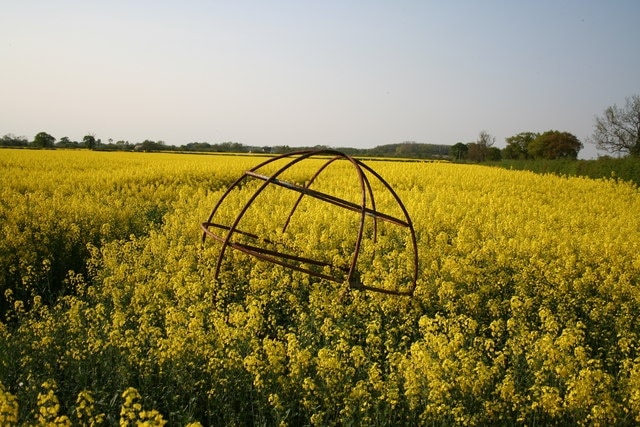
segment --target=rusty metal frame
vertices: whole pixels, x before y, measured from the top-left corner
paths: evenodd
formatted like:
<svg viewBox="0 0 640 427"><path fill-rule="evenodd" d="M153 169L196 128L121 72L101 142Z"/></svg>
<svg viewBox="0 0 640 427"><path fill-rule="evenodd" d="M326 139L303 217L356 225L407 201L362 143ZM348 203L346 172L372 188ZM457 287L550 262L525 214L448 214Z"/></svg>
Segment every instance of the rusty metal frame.
<svg viewBox="0 0 640 427"><path fill-rule="evenodd" d="M411 219L402 201L390 185L376 172L361 161L336 150L325 149L292 152L272 157L248 170L233 183L229 187L217 202L207 220L200 225L203 231L202 240L203 244L208 236L222 244L217 260L214 278L218 278L226 250L230 247L265 261L273 263L323 279L340 283L348 283L352 288L396 295L413 295L418 277L418 254L416 236ZM232 236L236 233L266 244L274 243L250 232L238 229L238 225L249 208L256 199L268 185L276 185L300 193L289 214L282 228L283 233L287 229L292 217L305 195L340 207L360 213L360 222L352 256L348 266L337 266L329 262L307 258L259 246L232 241ZM365 229L365 217L373 217L373 241L375 246L377 235L377 221L382 220L408 229L411 238L413 257L413 272L412 283L407 291L393 290L367 285L361 282L357 269L357 262ZM352 164L358 175L361 192L361 203L357 204L310 188L315 179L332 163L340 160L346 160ZM231 225L223 225L213 221L216 213L226 198L232 191L248 178L264 181L244 205ZM311 177L303 186L278 179L281 174L294 165L312 157L319 157L328 159ZM404 215L404 220L376 210L374 194L367 173L382 183L393 197ZM290 160L270 176L259 173L260 169L271 163L285 159ZM300 264L322 267L329 267L331 274L320 273ZM223 230L218 234L213 230ZM370 208L367 202L369 198Z"/></svg>

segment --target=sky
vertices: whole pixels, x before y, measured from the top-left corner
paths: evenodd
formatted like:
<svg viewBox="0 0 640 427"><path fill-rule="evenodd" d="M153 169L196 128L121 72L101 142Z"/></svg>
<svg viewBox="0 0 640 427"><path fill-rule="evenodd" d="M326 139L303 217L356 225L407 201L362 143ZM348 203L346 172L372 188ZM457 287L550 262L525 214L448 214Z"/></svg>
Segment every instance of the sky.
<svg viewBox="0 0 640 427"><path fill-rule="evenodd" d="M0 0L0 133L32 138L39 131L79 141L89 133L105 142L123 140L135 143L148 139L174 145L201 142L217 143L231 141L253 146L326 146L367 148L406 141L450 145L476 141L483 130L495 137L495 147L505 147L505 138L521 132L569 131L586 144L579 157L592 158L600 154L589 141L595 117L612 105L624 106L625 98L640 93L640 0L576 1L401 1L262 1Z"/></svg>

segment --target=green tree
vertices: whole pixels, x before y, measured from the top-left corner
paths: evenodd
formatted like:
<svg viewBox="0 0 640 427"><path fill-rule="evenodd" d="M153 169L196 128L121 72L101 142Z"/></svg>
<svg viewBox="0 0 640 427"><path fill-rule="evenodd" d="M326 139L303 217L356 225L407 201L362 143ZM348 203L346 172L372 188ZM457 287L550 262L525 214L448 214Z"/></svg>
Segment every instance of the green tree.
<svg viewBox="0 0 640 427"><path fill-rule="evenodd" d="M69 137L65 136L63 137L61 137L55 144L56 147L65 148L71 147L73 144Z"/></svg>
<svg viewBox="0 0 640 427"><path fill-rule="evenodd" d="M503 150L503 156L508 159L526 159L530 157L528 153L529 144L535 140L540 134L532 132L522 132L518 134L507 138L504 141L508 144Z"/></svg>
<svg viewBox="0 0 640 427"><path fill-rule="evenodd" d="M450 152L451 157L456 160L460 160L465 159L469 150L469 147L465 144L461 142L458 142L451 147Z"/></svg>
<svg viewBox="0 0 640 427"><path fill-rule="evenodd" d="M96 139L94 135L92 134L88 134L83 137L83 142L86 148L93 149L95 149L96 145Z"/></svg>
<svg viewBox="0 0 640 427"><path fill-rule="evenodd" d="M640 95L635 95L626 98L624 107L619 107L615 104L607 108L602 116L595 118L595 129L590 139L597 147L606 151L613 153L626 153L636 157L640 157Z"/></svg>
<svg viewBox="0 0 640 427"><path fill-rule="evenodd" d="M56 147L65 148L79 148L79 143L76 141L71 141L70 138L65 136L65 137L60 138L56 143Z"/></svg>
<svg viewBox="0 0 640 427"><path fill-rule="evenodd" d="M160 151L165 149L166 147L164 141L157 141L157 142L150 140L146 140L136 146L138 150L141 150L146 152L149 151Z"/></svg>
<svg viewBox="0 0 640 427"><path fill-rule="evenodd" d="M487 160L494 161L498 161L502 159L502 152L499 148L495 147L489 147L487 154Z"/></svg>
<svg viewBox="0 0 640 427"><path fill-rule="evenodd" d="M11 134L6 134L1 138L0 139L0 145L5 146L24 146L22 147L28 146L28 140L24 137L16 137L15 135Z"/></svg>
<svg viewBox="0 0 640 427"><path fill-rule="evenodd" d="M122 140L118 140L115 144L118 150L129 150L133 147L132 146L129 142L129 141Z"/></svg>
<svg viewBox="0 0 640 427"><path fill-rule="evenodd" d="M536 137L528 146L528 154L534 158L554 159L561 158L567 158L576 159L579 151L583 148L583 144L579 141L577 137L570 133L551 130Z"/></svg>
<svg viewBox="0 0 640 427"><path fill-rule="evenodd" d="M34 137L33 144L34 146L44 148L48 148L53 147L56 140L56 138L45 132L40 132Z"/></svg>

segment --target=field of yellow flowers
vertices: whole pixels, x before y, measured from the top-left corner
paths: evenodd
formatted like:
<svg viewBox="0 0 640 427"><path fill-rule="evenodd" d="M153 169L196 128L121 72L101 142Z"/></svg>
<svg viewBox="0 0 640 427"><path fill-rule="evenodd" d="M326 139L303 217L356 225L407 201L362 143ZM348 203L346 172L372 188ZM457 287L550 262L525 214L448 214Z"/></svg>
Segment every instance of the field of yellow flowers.
<svg viewBox="0 0 640 427"><path fill-rule="evenodd" d="M419 256L419 275L413 298L347 289L348 285L318 279L229 250L217 282L213 278L220 245L208 240L202 246L200 225L229 185L264 157L63 151L0 150L0 425L480 425L636 425L640 419L640 190L624 182L564 177L449 163L367 161L397 192L414 222ZM348 252L349 220L319 204L308 203L299 212L314 220L292 228L282 239L303 252L339 258ZM363 276L394 283L407 262L394 234L383 234L379 242L384 249L377 257L362 256L358 266ZM287 200L279 197L261 197L242 228L266 230ZM346 195L351 180L339 166L326 171L317 186ZM376 198L380 210L394 210L393 199ZM255 190L249 184L234 191L241 195ZM234 205L221 215L234 215Z"/></svg>

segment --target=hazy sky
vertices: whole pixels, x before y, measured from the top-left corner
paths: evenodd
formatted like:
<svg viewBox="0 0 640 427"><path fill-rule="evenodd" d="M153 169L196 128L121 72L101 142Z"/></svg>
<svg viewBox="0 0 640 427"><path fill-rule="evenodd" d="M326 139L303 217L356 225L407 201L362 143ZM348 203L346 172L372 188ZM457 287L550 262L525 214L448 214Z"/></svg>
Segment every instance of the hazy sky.
<svg viewBox="0 0 640 427"><path fill-rule="evenodd" d="M445 144L475 141L482 129L495 136L497 147L504 147L504 138L525 131L559 130L574 133L583 143L593 130L593 119L611 104L624 105L624 98L640 92L640 1L318 1L128 1L0 0L0 135L11 133L31 139L40 131L78 141L89 132L106 142L109 138L136 143L148 138L176 145L197 141L216 142L233 141L248 145L317 145L367 147L405 141ZM595 157L596 149L587 144L580 157Z"/></svg>

